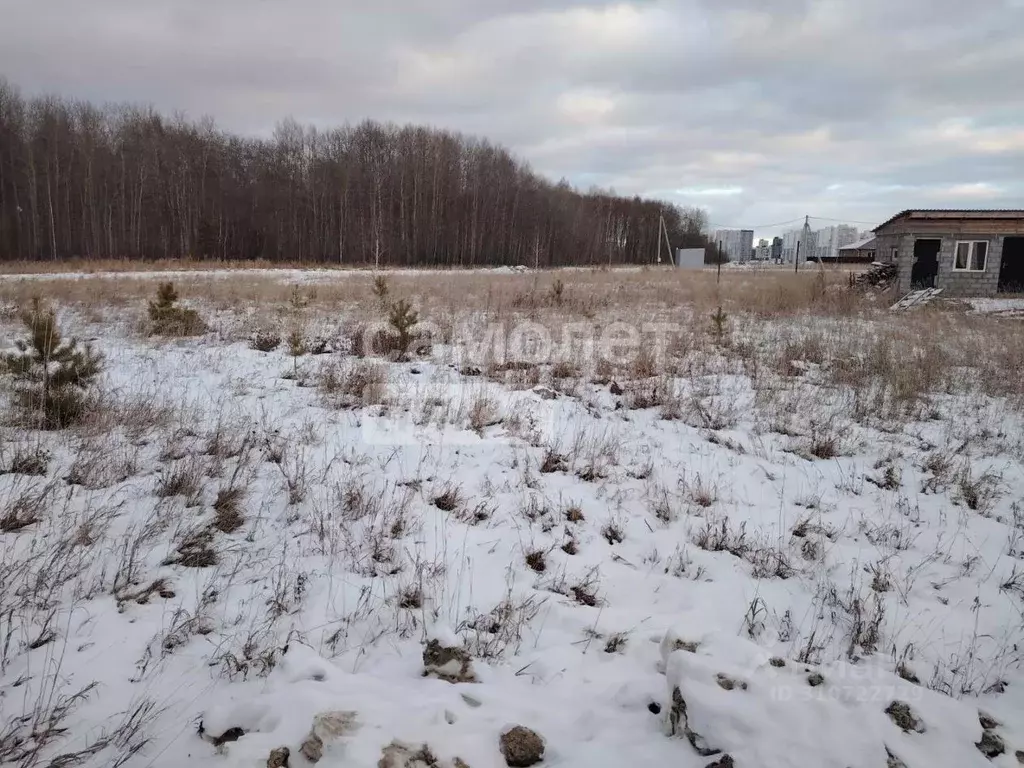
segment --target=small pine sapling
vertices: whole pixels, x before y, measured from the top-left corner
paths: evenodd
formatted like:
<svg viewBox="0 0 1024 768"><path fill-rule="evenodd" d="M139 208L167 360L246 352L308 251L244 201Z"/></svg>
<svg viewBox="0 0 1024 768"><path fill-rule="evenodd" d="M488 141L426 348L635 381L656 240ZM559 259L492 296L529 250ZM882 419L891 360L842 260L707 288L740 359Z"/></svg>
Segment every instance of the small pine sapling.
<svg viewBox="0 0 1024 768"><path fill-rule="evenodd" d="M552 303L560 306L563 302L564 284L561 279L556 279L550 289L550 295Z"/></svg>
<svg viewBox="0 0 1024 768"><path fill-rule="evenodd" d="M302 330L298 328L293 328L289 334L287 341L289 354L295 358L303 356L307 351L306 341Z"/></svg>
<svg viewBox="0 0 1024 768"><path fill-rule="evenodd" d="M16 378L15 404L38 419L39 427L46 429L61 429L78 421L84 416L86 409L85 392L102 370L102 356L87 345L80 347L76 338L63 341L53 309L43 309L40 299L33 299L32 308L22 314L22 321L29 334L28 339L15 341L17 351L4 355L4 367Z"/></svg>
<svg viewBox="0 0 1024 768"><path fill-rule="evenodd" d="M287 341L289 354L293 359L293 378L298 378L298 358L304 355L308 351L304 335L301 329L296 327L290 331Z"/></svg>
<svg viewBox="0 0 1024 768"><path fill-rule="evenodd" d="M378 301L383 308L386 304L389 292L389 288L387 280L383 275L378 275L374 277L372 290Z"/></svg>
<svg viewBox="0 0 1024 768"><path fill-rule="evenodd" d="M148 311L151 324L151 332L156 335L177 336L199 335L206 331L206 326L195 310L177 306L178 296L172 282L167 282L159 284L155 300L151 300L148 305Z"/></svg>
<svg viewBox="0 0 1024 768"><path fill-rule="evenodd" d="M400 361L409 360L409 348L417 335L415 328L419 321L418 313L413 309L408 301L404 299L400 299L392 304L389 313L389 323L396 335L395 342Z"/></svg>
<svg viewBox="0 0 1024 768"><path fill-rule="evenodd" d="M721 306L711 315L712 327L712 332L718 344L722 344L728 331L728 316L723 310Z"/></svg>
<svg viewBox="0 0 1024 768"><path fill-rule="evenodd" d="M308 306L310 302L309 298L303 291L300 285L296 284L292 286L289 298L289 302L292 308L297 311L302 309Z"/></svg>

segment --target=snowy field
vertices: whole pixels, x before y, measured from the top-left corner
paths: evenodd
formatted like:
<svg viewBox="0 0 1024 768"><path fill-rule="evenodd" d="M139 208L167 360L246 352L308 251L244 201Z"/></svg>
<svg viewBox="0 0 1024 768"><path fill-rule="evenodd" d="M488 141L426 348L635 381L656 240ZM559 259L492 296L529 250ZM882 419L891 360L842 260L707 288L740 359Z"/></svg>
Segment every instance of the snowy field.
<svg viewBox="0 0 1024 768"><path fill-rule="evenodd" d="M893 316L887 299L860 298L815 276L690 275L640 270L629 273L396 274L375 292L368 274L173 274L183 304L195 309L208 328L198 335L154 335L146 306L163 274L84 279L70 275L0 279L4 338L24 338L17 310L37 293L57 308L62 330L92 344L105 357L83 420L62 430L31 429L12 403L5 407L0 460L0 765L34 766L268 766L493 768L509 765L705 768L965 768L1024 764L1024 339L1018 319L932 310ZM420 313L406 361L390 342L392 304L403 298ZM515 755L502 735L518 724L541 736L544 755Z"/></svg>

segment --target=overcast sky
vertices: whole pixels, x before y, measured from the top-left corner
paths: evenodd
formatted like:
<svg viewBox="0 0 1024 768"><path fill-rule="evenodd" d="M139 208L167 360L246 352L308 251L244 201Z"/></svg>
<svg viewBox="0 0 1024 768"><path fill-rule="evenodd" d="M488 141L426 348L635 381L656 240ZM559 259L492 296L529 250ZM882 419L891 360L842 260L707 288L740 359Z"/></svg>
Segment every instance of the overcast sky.
<svg viewBox="0 0 1024 768"><path fill-rule="evenodd" d="M52 92L99 101L141 101L196 117L209 113L224 129L265 135L285 115L324 126L367 118L429 124L488 137L509 147L544 174L586 188L593 184L707 208L713 224L756 228L761 236L789 228L764 226L810 215L875 224L906 207L1024 207L1024 0L639 0L615 3L546 0L0 0L0 72L27 93Z"/></svg>

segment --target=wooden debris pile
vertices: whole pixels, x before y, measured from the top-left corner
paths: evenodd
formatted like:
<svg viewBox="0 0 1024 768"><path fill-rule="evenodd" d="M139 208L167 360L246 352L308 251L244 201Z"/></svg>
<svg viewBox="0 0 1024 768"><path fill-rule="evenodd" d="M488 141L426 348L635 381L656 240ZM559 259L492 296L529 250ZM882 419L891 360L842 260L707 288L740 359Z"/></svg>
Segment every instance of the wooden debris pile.
<svg viewBox="0 0 1024 768"><path fill-rule="evenodd" d="M885 290L889 288L897 281L897 265L879 262L872 262L870 269L853 277L851 282L852 287L863 288L872 288L880 290Z"/></svg>

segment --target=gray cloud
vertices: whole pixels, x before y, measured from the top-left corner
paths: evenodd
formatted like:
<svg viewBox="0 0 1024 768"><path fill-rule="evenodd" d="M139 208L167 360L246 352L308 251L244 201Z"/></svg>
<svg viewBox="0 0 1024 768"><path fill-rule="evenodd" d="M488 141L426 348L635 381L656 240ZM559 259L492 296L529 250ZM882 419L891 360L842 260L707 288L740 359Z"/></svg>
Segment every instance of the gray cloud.
<svg viewBox="0 0 1024 768"><path fill-rule="evenodd" d="M1024 206L1024 4L1015 0L643 0L610 3L557 0L383 0L370 4L346 0L37 0L0 0L0 72L29 93L52 92L99 101L141 100L162 110L214 116L225 129L265 135L285 115L323 125L367 118L424 123L477 134L502 142L548 176L707 207L715 223L753 226L810 215L867 222L880 221L905 206Z"/></svg>

